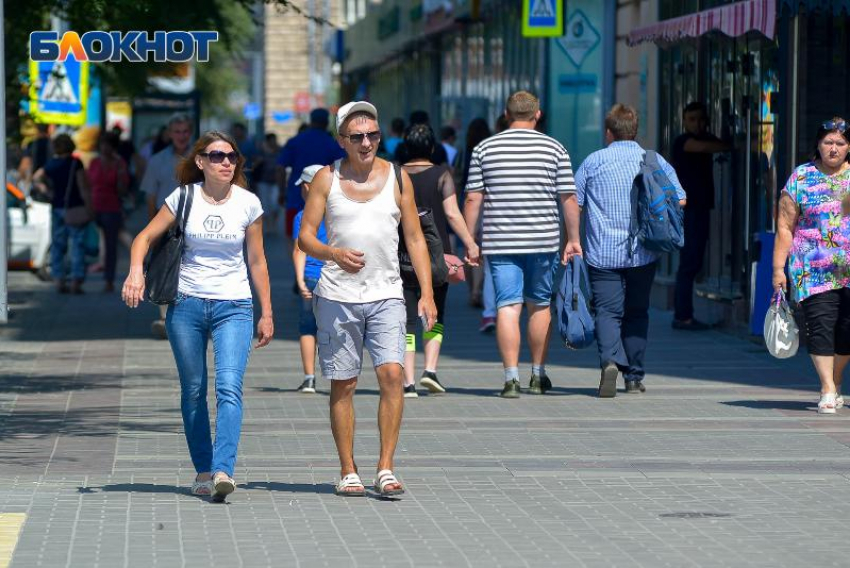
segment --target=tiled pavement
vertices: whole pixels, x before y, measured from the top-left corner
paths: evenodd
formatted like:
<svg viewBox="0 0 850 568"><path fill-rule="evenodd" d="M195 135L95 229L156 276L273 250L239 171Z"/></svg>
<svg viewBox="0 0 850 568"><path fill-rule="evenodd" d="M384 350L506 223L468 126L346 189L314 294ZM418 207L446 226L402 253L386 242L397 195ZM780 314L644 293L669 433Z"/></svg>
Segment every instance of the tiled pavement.
<svg viewBox="0 0 850 568"><path fill-rule="evenodd" d="M815 376L804 356L783 363L770 359L757 344L719 333L691 334L669 330L669 314L653 313L647 395L601 400L592 397L598 377L593 351L570 352L553 343L549 372L557 388L550 395L506 401L497 397L501 379L493 338L476 333L476 313L465 306L463 289L452 290L441 376L451 387L448 396L425 396L407 403L396 468L409 490L400 500L342 499L331 494L338 469L327 420L327 395L304 396L292 391L301 379L294 327L296 305L279 243L269 242L278 332L272 346L253 354L245 384L245 420L237 474L239 488L227 505L214 505L186 493L193 474L182 435L174 363L167 343L147 337L154 308L125 309L116 296L100 295L95 280L84 297L59 297L29 274L11 274L13 320L0 334L0 566L5 548L17 538L12 567L221 566L848 566L844 533L850 459L850 410L831 418L815 414ZM377 448L375 378L367 371L357 400L358 424L357 452L362 472L372 471Z"/></svg>

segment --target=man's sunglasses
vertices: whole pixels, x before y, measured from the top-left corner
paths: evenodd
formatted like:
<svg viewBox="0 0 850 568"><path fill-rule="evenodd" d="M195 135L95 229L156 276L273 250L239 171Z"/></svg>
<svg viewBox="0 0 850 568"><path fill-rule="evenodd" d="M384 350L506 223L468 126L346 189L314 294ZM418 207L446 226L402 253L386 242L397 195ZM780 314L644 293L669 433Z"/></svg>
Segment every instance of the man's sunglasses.
<svg viewBox="0 0 850 568"><path fill-rule="evenodd" d="M239 156L237 152L232 151L227 153L220 151L213 151L209 152L198 153L200 156L207 157L211 163L216 164L222 164L226 157L231 164L235 164Z"/></svg>
<svg viewBox="0 0 850 568"><path fill-rule="evenodd" d="M827 131L831 131L836 130L843 134L847 131L848 127L846 121L835 121L831 120L823 123L822 125L822 129Z"/></svg>
<svg viewBox="0 0 850 568"><path fill-rule="evenodd" d="M368 137L369 141L373 143L379 142L381 138L381 131L374 131L366 133L360 133L348 135L341 135L349 140L352 144L362 144L365 137Z"/></svg>

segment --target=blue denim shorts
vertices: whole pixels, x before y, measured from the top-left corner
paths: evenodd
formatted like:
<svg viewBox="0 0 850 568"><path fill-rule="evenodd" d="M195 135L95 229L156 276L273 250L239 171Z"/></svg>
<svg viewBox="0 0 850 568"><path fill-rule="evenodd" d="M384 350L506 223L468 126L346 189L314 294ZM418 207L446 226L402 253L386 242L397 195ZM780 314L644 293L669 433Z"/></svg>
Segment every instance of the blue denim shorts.
<svg viewBox="0 0 850 568"><path fill-rule="evenodd" d="M317 332L317 324L313 309L313 300L302 299L302 303L299 318L299 334L303 336L307 335L316 336ZM319 280L309 278L305 278L305 284L308 290L313 292Z"/></svg>
<svg viewBox="0 0 850 568"><path fill-rule="evenodd" d="M487 255L487 261L491 270L495 293L495 300L497 309L506 306L520 304L527 302L533 305L542 306L550 306L553 290L554 274L559 264L559 254L555 252L546 253L497 255Z"/></svg>
<svg viewBox="0 0 850 568"><path fill-rule="evenodd" d="M366 303L345 303L314 296L313 303L318 327L317 342L319 359L323 375L326 379L346 380L358 377L361 373L364 346L369 353L374 367L394 363L403 366L406 347L405 331L406 313L403 299L390 299Z"/></svg>

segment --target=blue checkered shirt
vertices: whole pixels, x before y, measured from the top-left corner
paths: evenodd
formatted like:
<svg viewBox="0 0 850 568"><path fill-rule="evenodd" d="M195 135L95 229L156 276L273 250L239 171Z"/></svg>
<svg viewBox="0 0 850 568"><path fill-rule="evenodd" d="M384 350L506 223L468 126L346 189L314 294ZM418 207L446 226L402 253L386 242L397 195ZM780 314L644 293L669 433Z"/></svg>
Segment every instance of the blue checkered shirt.
<svg viewBox="0 0 850 568"><path fill-rule="evenodd" d="M589 265L597 268L612 269L643 266L656 261L659 255L645 249L637 242L633 256L629 254L629 234L631 215L631 192L634 179L638 173L645 151L639 144L633 141L615 141L607 147L588 156L575 173L578 203L583 212L585 236L584 241L584 258ZM685 193L672 166L658 154L658 162L676 188L680 199L685 199Z"/></svg>

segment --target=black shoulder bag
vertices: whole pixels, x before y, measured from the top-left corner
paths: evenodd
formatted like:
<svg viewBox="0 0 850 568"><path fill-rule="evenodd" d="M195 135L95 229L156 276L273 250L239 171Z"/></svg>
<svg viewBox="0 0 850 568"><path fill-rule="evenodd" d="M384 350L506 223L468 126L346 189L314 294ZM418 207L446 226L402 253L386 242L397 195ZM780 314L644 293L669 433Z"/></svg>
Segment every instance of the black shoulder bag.
<svg viewBox="0 0 850 568"><path fill-rule="evenodd" d="M431 264L432 286L436 288L446 284L448 277L448 269L444 256L443 245L430 208L418 208L418 215L421 227L428 249ZM398 251L400 270L403 286L410 288L419 288L419 283L404 238L403 227L399 224L399 246ZM400 192L403 188L400 166L392 164Z"/></svg>
<svg viewBox="0 0 850 568"><path fill-rule="evenodd" d="M180 197L176 216L176 222L164 236L160 238L154 246L145 264L145 298L152 303L160 305L170 304L176 300L179 282L179 274L184 246L184 239L185 229L192 205L194 190L184 185L180 187Z"/></svg>

